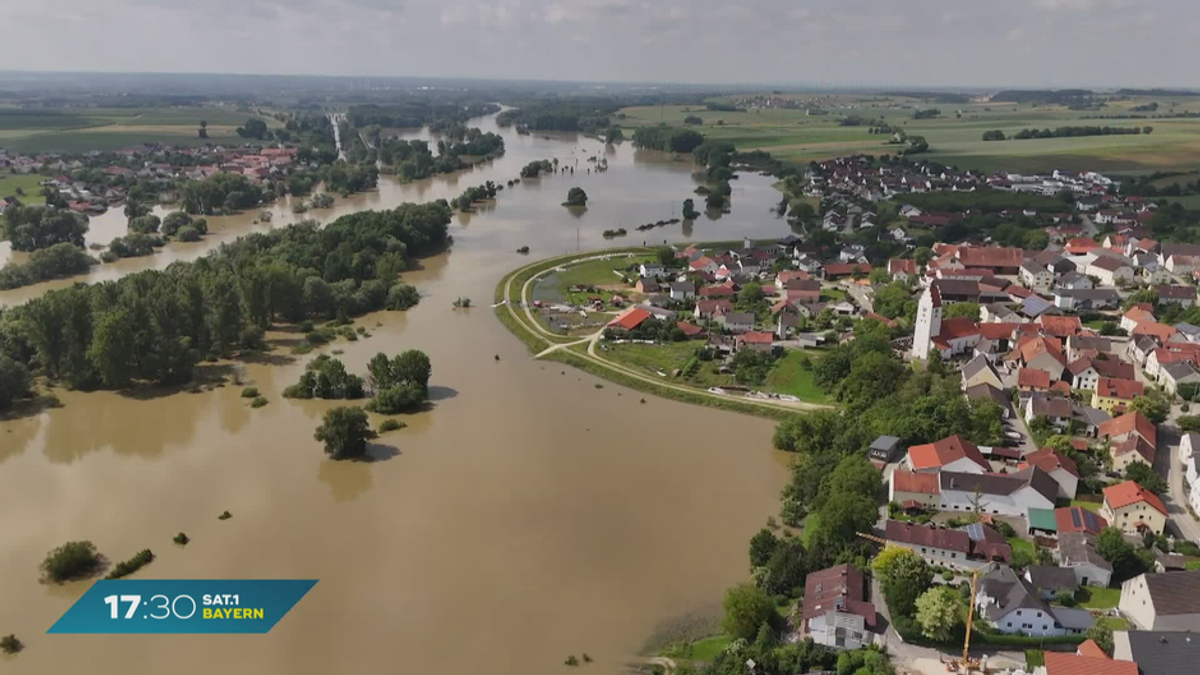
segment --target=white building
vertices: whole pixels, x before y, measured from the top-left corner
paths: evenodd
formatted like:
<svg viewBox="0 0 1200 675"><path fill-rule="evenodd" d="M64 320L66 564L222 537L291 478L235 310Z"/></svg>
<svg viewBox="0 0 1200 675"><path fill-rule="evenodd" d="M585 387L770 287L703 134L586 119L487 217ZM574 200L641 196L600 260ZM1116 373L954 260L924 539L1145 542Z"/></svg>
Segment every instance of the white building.
<svg viewBox="0 0 1200 675"><path fill-rule="evenodd" d="M1145 573L1123 582L1118 608L1141 630L1165 630L1200 631L1200 570L1163 573Z"/></svg>
<svg viewBox="0 0 1200 675"><path fill-rule="evenodd" d="M979 511L980 513L1025 518L1030 508L1054 509L1059 486L1048 474L1036 467L1030 467L1013 474L975 474L942 472L939 476L939 510L969 512Z"/></svg>
<svg viewBox="0 0 1200 675"><path fill-rule="evenodd" d="M935 285L931 285L923 292L919 301L912 350L912 358L919 360L927 359L929 352L934 346L933 339L939 335L941 329L942 313L942 302L940 293Z"/></svg>

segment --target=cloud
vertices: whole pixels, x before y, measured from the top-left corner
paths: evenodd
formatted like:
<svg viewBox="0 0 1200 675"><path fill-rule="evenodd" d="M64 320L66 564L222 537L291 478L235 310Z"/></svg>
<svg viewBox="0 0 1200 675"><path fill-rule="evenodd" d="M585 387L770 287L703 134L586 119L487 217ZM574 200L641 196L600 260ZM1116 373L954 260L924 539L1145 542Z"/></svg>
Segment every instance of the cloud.
<svg viewBox="0 0 1200 675"><path fill-rule="evenodd" d="M1039 9L1053 11L1065 10L1074 11L1088 10L1092 9L1097 5L1096 0L1033 0L1033 5Z"/></svg>

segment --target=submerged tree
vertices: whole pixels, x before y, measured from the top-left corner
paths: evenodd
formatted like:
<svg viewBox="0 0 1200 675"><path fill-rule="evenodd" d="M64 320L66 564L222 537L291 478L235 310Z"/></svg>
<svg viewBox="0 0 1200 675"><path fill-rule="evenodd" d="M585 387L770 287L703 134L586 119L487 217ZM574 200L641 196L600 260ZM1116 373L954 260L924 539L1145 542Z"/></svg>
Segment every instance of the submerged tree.
<svg viewBox="0 0 1200 675"><path fill-rule="evenodd" d="M365 454L367 441L376 436L369 426L367 413L360 407L336 407L325 413L322 424L314 431L314 439L323 442L325 452L336 460L360 457Z"/></svg>

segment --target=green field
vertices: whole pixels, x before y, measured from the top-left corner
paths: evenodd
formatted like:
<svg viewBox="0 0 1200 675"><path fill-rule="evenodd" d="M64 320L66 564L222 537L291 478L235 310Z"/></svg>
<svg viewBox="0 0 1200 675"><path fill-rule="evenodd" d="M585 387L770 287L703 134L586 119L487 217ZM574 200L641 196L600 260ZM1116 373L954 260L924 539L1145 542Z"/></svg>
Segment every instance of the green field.
<svg viewBox="0 0 1200 675"><path fill-rule="evenodd" d="M801 366L801 362L806 354L813 365L820 357L819 352L803 350L789 350L786 356L776 364L768 379L767 389L776 393L794 395L804 401L821 404L832 403L821 389L814 384L812 366L806 369Z"/></svg>
<svg viewBox="0 0 1200 675"><path fill-rule="evenodd" d="M47 178L38 174L11 174L5 173L0 175L0 200L12 196L18 197L23 204L30 205L43 204L45 200L40 193L41 189L40 182ZM24 194L17 195L17 189L21 189Z"/></svg>
<svg viewBox="0 0 1200 675"><path fill-rule="evenodd" d="M242 111L228 107L159 108L79 108L36 110L0 107L0 146L21 153L48 152L81 152L89 150L114 150L139 144L155 142L182 145L197 145L221 140L248 142L236 135L235 129L252 116L262 117L271 126L280 126L278 122L269 117L270 111L263 110L261 115L251 111ZM198 138L199 120L208 122L208 139Z"/></svg>
<svg viewBox="0 0 1200 675"><path fill-rule="evenodd" d="M1020 551L1024 551L1032 558L1036 559L1034 546L1033 546L1032 542L1016 537L1010 537L1007 540L1014 554Z"/></svg>
<svg viewBox="0 0 1200 675"><path fill-rule="evenodd" d="M625 108L620 125L630 127L660 124L680 125L687 114L700 117L705 124L695 127L709 139L733 142L739 149L764 149L782 161L805 162L856 153L895 154L902 146L887 143L889 137L870 134L868 126L839 126L840 117L854 115L869 119L880 119L894 127L902 128L908 135L926 136L931 151L918 157L975 169L1027 171L1056 169L1142 172L1155 169L1182 170L1200 168L1200 119L1086 119L1095 116L1129 114L1130 108L1156 100L1148 97L1134 97L1127 100L1110 99L1102 110L1072 111L1063 106L980 102L960 104L938 104L900 97L844 94L821 96L818 106L830 112L825 115L808 115L804 110L768 109L733 112L704 111L700 106L654 106ZM1025 128L1047 128L1084 125L1124 127L1153 126L1151 135L1103 136L982 142L982 133L996 128L1010 136ZM1200 96L1169 101L1161 96L1159 112L1200 112ZM943 111L940 118L912 120L914 109L936 107ZM792 96L804 100L814 96Z"/></svg>

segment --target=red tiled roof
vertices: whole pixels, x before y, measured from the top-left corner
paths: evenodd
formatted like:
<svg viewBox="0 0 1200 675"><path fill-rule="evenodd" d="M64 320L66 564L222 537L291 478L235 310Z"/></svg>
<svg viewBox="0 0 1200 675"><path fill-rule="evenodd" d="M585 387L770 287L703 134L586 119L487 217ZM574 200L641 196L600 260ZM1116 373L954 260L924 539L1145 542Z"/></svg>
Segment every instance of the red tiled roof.
<svg viewBox="0 0 1200 675"><path fill-rule="evenodd" d="M1047 675L1139 675L1139 669L1137 663L1129 661L1120 661L1092 656L1080 656L1075 654L1047 651L1043 655Z"/></svg>
<svg viewBox="0 0 1200 675"><path fill-rule="evenodd" d="M917 270L917 265L915 259L898 259L894 258L889 260L888 267L889 273L894 275L899 273L912 274L916 274Z"/></svg>
<svg viewBox="0 0 1200 675"><path fill-rule="evenodd" d="M1060 338L1065 338L1069 336L1078 334L1083 328L1080 318L1076 316L1059 316L1043 315L1038 320L1045 332Z"/></svg>
<svg viewBox="0 0 1200 675"><path fill-rule="evenodd" d="M1144 393L1144 385L1139 382L1129 380L1117 379L1106 377L1100 377L1097 382L1096 394L1101 397L1107 397L1129 400Z"/></svg>
<svg viewBox="0 0 1200 675"><path fill-rule="evenodd" d="M695 304L702 314L710 314L720 309L727 311L732 310L732 301L725 299L713 299L709 300L700 300Z"/></svg>
<svg viewBox="0 0 1200 675"><path fill-rule="evenodd" d="M940 493L940 483L938 474L932 473L917 473L909 470L897 469L892 473L892 483L895 491L901 492L936 495Z"/></svg>
<svg viewBox="0 0 1200 675"><path fill-rule="evenodd" d="M940 331L936 337L942 340L950 340L980 334L980 330L975 322L968 317L953 317L942 320Z"/></svg>
<svg viewBox="0 0 1200 675"><path fill-rule="evenodd" d="M1099 428L1100 436L1109 438L1123 436L1130 433L1137 433L1152 445L1157 445L1157 434L1156 427L1150 420L1140 413L1135 411L1107 421L1102 423Z"/></svg>
<svg viewBox="0 0 1200 675"><path fill-rule="evenodd" d="M730 286L722 285L707 286L700 288L699 293L700 297L730 297L734 295L735 291Z"/></svg>
<svg viewBox="0 0 1200 675"><path fill-rule="evenodd" d="M1048 389L1050 385L1050 375L1047 371L1030 368L1021 368L1018 372L1018 387L1029 387L1043 389Z"/></svg>
<svg viewBox="0 0 1200 675"><path fill-rule="evenodd" d="M1002 339L1011 339L1013 333L1020 324L1016 323L982 323L978 326L980 334L983 338L991 340Z"/></svg>
<svg viewBox="0 0 1200 675"><path fill-rule="evenodd" d="M1080 532L1096 535L1103 529L1108 526L1108 521L1096 512L1080 506L1073 506L1055 509L1055 516L1057 533L1061 535L1065 533Z"/></svg>
<svg viewBox="0 0 1200 675"><path fill-rule="evenodd" d="M1107 487L1103 489L1104 499L1112 509L1119 509L1134 503L1144 502L1167 516L1167 510L1158 496L1150 492L1134 481L1130 480L1125 482Z"/></svg>
<svg viewBox="0 0 1200 675"><path fill-rule="evenodd" d="M653 316L648 311L642 308L632 308L627 310L607 324L609 327L618 327L627 330L633 330L643 322Z"/></svg>
<svg viewBox="0 0 1200 675"><path fill-rule="evenodd" d="M1058 362L1065 365L1065 359L1062 354L1061 344L1057 339L1050 337L1032 337L1034 338L1023 339L1020 344L1018 350L1022 359L1025 363L1029 363L1036 359L1043 353L1048 353Z"/></svg>
<svg viewBox="0 0 1200 675"><path fill-rule="evenodd" d="M864 600L865 588L863 574L848 563L808 574L805 581L805 592L802 613L802 620L806 627L809 620L833 610L856 614L863 617L867 627L874 627L876 620L876 613L873 605Z"/></svg>
<svg viewBox="0 0 1200 675"><path fill-rule="evenodd" d="M1136 325L1131 333L1132 336L1146 335L1159 338L1162 342L1166 342L1178 332L1174 327L1152 321L1142 321Z"/></svg>
<svg viewBox="0 0 1200 675"><path fill-rule="evenodd" d="M1017 248L987 247L965 247L959 249L958 256L964 265L974 267L1019 267L1023 261L1024 255L1023 249Z"/></svg>
<svg viewBox="0 0 1200 675"><path fill-rule="evenodd" d="M970 537L966 531L932 527L899 521L888 520L885 527L885 540L914 545L932 547L968 554L971 548Z"/></svg>
<svg viewBox="0 0 1200 675"><path fill-rule="evenodd" d="M1032 290L1016 284L1013 284L1005 288L1005 292L1009 295L1023 299L1030 297L1035 294Z"/></svg>
<svg viewBox="0 0 1200 675"><path fill-rule="evenodd" d="M1133 452L1137 452L1148 465L1153 465L1156 457L1156 448L1150 444L1138 435L1133 435L1123 440L1111 443L1110 447L1110 451L1113 457L1118 457Z"/></svg>
<svg viewBox="0 0 1200 675"><path fill-rule="evenodd" d="M1026 454L1024 462L1038 467L1049 474L1060 467L1076 478L1081 477L1078 468L1074 461L1049 447L1045 447L1032 453Z"/></svg>
<svg viewBox="0 0 1200 675"><path fill-rule="evenodd" d="M1097 643L1090 639L1087 639L1077 647L1077 654L1082 656L1106 659L1110 658Z"/></svg>
<svg viewBox="0 0 1200 675"><path fill-rule="evenodd" d="M872 267L867 263L847 263L845 264L832 264L823 266L826 275L848 275L856 272L860 272L864 274L870 274Z"/></svg>
<svg viewBox="0 0 1200 675"><path fill-rule="evenodd" d="M975 445L956 435L954 435L930 444L909 447L909 460L914 469L938 468L964 457L968 458L985 470L990 471L990 466Z"/></svg>
<svg viewBox="0 0 1200 675"><path fill-rule="evenodd" d="M1069 239L1066 245L1067 253L1078 254L1086 253L1102 246L1090 238L1080 237Z"/></svg>
<svg viewBox="0 0 1200 675"><path fill-rule="evenodd" d="M1051 384L1050 389L1051 392L1057 392L1069 397L1072 392L1070 384L1066 381L1058 380Z"/></svg>
<svg viewBox="0 0 1200 675"><path fill-rule="evenodd" d="M774 334L770 332L759 331L757 332L748 332L741 335L738 338L741 342L753 344L772 344L775 338Z"/></svg>
<svg viewBox="0 0 1200 675"><path fill-rule="evenodd" d="M681 329L687 337L693 337L702 333L704 329L701 327L686 321L677 321L677 327Z"/></svg>

